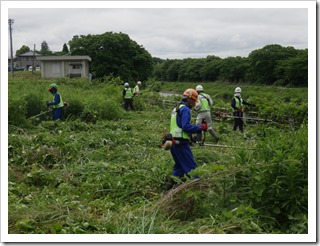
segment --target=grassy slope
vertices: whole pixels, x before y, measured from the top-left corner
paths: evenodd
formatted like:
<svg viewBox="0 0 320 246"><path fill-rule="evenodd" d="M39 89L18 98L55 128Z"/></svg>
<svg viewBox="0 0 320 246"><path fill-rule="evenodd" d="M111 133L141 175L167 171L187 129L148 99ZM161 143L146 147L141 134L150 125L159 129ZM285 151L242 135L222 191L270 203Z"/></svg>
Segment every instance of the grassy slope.
<svg viewBox="0 0 320 246"><path fill-rule="evenodd" d="M74 116L58 124L48 121L36 122L36 124L9 126L9 233L184 233L305 233L307 229L306 219L307 189L306 174L307 156L307 125L303 124L294 129L287 125L261 123L246 127L246 137L237 132L233 132L229 121L217 121L213 124L221 136L221 144L256 147L255 151L243 149L217 148L194 146L193 151L198 167L194 172L202 178L198 181L189 181L170 192L165 191L165 180L170 175L173 164L170 152L162 150L159 146L162 135L168 131L172 104L164 108L155 94L146 91L143 96L144 100L136 98L135 102L140 111L125 113L120 107L116 109L116 120L106 120L101 109L107 104L97 103L96 99L104 100L108 87L102 86L98 89L61 82L64 93L63 96L76 104L81 100L77 94L85 93L87 97L83 108L96 105L98 117L94 125ZM20 93L29 94L32 88L37 88L31 92L43 94L40 100L46 100L46 88L48 81L23 80L27 89ZM226 92L222 84L204 84L210 94ZM22 82L17 78L9 83L9 101L17 95L17 83ZM121 87L114 89L113 100L121 104ZM264 95L272 97L273 93L272 88L263 87ZM229 100L217 96L221 105L227 105ZM161 83L162 90L170 90L171 84ZM190 86L180 84L174 87L179 90ZM211 137L207 135L207 142L212 141ZM297 190L302 190L296 194L292 194ZM260 92L261 87L255 87ZM301 88L301 94L306 92Z"/></svg>

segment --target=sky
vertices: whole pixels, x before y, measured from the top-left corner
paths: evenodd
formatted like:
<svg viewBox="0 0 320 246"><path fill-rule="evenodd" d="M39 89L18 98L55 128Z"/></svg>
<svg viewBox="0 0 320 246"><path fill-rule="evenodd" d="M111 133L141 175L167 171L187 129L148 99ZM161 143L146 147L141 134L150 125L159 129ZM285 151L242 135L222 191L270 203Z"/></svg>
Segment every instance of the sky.
<svg viewBox="0 0 320 246"><path fill-rule="evenodd" d="M262 48L270 44L278 44L285 47L291 46L297 49L303 49L308 48L308 8L290 8L293 4L278 5L275 0L270 7L257 4L238 8L227 5L216 5L209 1L203 4L195 4L190 7L180 2L173 7L161 4L160 8L148 7L144 4L136 5L128 4L129 8L117 5L111 8L106 5L92 3L89 8L75 8L74 4L63 9L63 1L51 8L39 8L35 5L27 5L27 8L8 8L8 18L14 19L12 36L13 42L13 54L24 45L28 45L32 51L35 44L36 50L40 50L42 41L46 41L51 51L61 51L64 43L68 43L75 35L102 34L106 32L125 33L133 40L144 47L152 56L164 59L204 58L211 54L222 58L239 56L247 57L251 51ZM10 57L10 50L8 46L8 54Z"/></svg>

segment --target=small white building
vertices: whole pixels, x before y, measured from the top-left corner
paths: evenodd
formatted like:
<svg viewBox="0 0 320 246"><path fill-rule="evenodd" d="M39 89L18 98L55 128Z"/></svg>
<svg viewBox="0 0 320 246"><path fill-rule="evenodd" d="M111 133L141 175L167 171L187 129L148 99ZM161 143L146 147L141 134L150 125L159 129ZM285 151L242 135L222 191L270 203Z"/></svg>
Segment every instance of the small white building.
<svg viewBox="0 0 320 246"><path fill-rule="evenodd" d="M35 58L41 62L41 76L44 78L51 78L72 77L70 78L79 77L87 77L89 80L89 62L91 61L91 57L87 56L43 56Z"/></svg>

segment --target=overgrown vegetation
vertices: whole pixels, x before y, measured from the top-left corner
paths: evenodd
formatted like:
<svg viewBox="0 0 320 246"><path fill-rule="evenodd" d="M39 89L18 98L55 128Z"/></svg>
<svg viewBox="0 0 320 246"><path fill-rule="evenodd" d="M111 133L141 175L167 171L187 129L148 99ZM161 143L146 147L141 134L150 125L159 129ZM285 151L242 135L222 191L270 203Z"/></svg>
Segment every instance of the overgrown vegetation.
<svg viewBox="0 0 320 246"><path fill-rule="evenodd" d="M145 82L142 96L133 98L136 110L127 112L122 107L122 89L117 78L89 82L81 79L56 79L63 99L71 105L66 109L64 122L51 122L49 113L36 118L28 119L46 109L45 100L52 100L47 88L51 81L42 79L38 76L26 77L21 72L20 77L9 78L9 131L8 138L9 204L9 233L43 233L52 234L100 233L133 234L226 233L230 234L239 233L255 234L262 233L308 233L308 227L308 152L307 89L283 88L241 85L244 97L258 106L254 117L272 119L272 122L247 122L244 135L232 131L232 119L218 118L214 121L214 127L220 135L222 145L236 145L244 149L207 147L195 145L192 149L198 166L192 173L200 176L200 180L188 180L173 190L166 191L166 181L172 172L173 162L169 151L159 148L161 136L168 131L171 109L178 98L174 96L162 98L157 91L169 91L180 94L188 87L195 87L197 83L168 83L152 81ZM229 101L233 95L234 85L215 82L202 84L215 101L213 111L229 107ZM252 109L246 108L247 115L252 114ZM207 136L206 141L211 142L211 137Z"/></svg>

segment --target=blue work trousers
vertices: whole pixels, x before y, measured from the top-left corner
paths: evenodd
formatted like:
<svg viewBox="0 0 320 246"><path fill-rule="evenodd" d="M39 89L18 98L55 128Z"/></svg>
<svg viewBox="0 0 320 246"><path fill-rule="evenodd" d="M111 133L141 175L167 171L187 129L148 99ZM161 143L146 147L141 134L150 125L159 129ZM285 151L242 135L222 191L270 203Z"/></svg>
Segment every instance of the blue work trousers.
<svg viewBox="0 0 320 246"><path fill-rule="evenodd" d="M53 121L61 120L63 112L63 108L61 107L59 108L53 109L52 112L52 117Z"/></svg>
<svg viewBox="0 0 320 246"><path fill-rule="evenodd" d="M186 174L187 174L192 170L196 168L196 164L189 144L176 144L178 145L173 145L170 149L172 155L175 163L173 168L173 172L172 175L175 176L182 177Z"/></svg>

